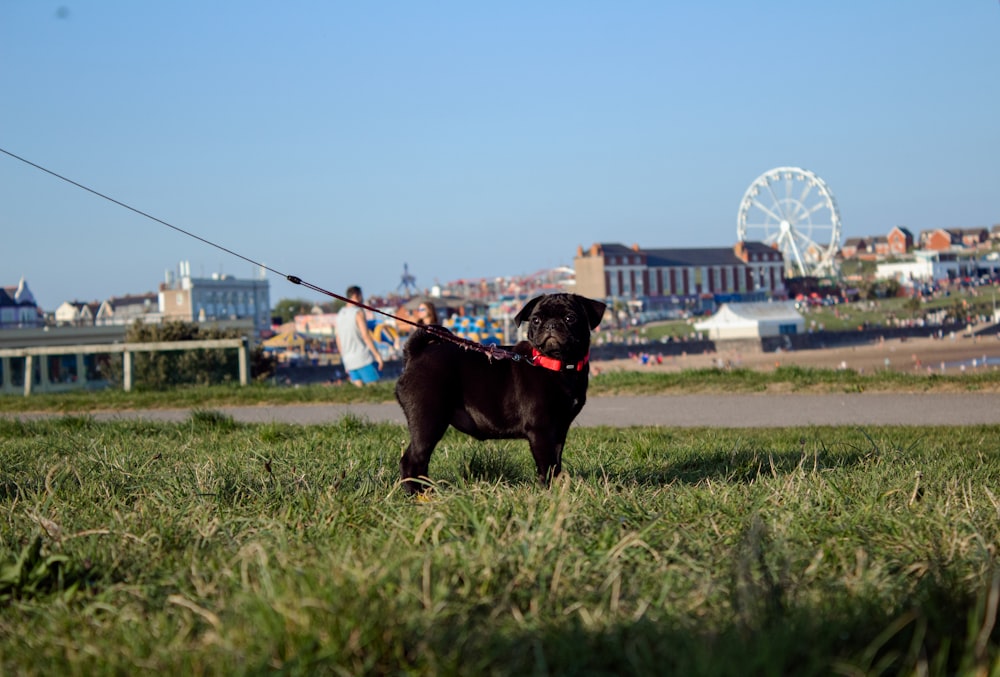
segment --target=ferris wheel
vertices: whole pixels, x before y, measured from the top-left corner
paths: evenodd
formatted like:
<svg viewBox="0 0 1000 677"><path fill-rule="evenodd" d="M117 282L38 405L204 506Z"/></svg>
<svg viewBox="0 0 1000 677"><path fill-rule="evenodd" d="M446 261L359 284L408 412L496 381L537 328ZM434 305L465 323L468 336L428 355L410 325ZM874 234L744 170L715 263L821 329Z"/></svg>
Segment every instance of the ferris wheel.
<svg viewBox="0 0 1000 677"><path fill-rule="evenodd" d="M833 194L823 180L811 171L795 167L779 167L765 172L752 183L743 196L738 213L738 237L740 241L755 240L776 247L784 254L786 275L790 277L805 276L819 276L836 272L835 256L840 246L841 228L840 217Z"/></svg>

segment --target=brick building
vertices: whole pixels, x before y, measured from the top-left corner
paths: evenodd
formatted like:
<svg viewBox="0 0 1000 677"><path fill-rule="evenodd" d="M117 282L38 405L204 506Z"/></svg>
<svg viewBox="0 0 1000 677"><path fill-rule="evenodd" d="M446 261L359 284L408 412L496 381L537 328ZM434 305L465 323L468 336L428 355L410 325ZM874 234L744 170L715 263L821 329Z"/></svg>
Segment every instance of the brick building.
<svg viewBox="0 0 1000 677"><path fill-rule="evenodd" d="M785 296L783 255L780 251L759 242L741 242L730 248L641 249L637 244L630 247L616 243L595 243L588 249L578 248L574 263L577 292L588 297L648 301L649 308L690 302L708 297L718 300L757 300Z"/></svg>
<svg viewBox="0 0 1000 677"><path fill-rule="evenodd" d="M914 245L914 238L912 232L906 228L901 226L895 226L886 237L888 248L888 253L892 255L898 255L905 254L912 250Z"/></svg>
<svg viewBox="0 0 1000 677"><path fill-rule="evenodd" d="M939 228L921 232L920 237L920 244L923 249L935 251L946 251L964 247L962 232L958 229L953 229Z"/></svg>

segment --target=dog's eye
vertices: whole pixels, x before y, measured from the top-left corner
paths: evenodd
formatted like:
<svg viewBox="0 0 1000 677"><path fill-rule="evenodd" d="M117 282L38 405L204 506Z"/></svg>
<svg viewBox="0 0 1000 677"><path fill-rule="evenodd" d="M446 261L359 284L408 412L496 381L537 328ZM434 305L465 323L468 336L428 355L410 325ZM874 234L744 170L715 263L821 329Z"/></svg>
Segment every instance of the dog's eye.
<svg viewBox="0 0 1000 677"><path fill-rule="evenodd" d="M531 324L536 325L540 324L541 322L541 318L537 316L532 316L530 319Z"/></svg>
<svg viewBox="0 0 1000 677"><path fill-rule="evenodd" d="M572 313L570 313L566 315L565 320L566 323L571 325L576 323L577 319L576 315Z"/></svg>

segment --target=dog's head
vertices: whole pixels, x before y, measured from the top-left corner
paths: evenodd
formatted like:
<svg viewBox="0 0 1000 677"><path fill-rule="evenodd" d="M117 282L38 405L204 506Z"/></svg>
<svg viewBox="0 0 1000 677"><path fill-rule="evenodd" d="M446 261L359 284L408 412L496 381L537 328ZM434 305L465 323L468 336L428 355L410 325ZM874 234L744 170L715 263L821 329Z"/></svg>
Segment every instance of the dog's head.
<svg viewBox="0 0 1000 677"><path fill-rule="evenodd" d="M562 360L578 360L586 356L589 349L591 331L599 325L606 307L605 303L574 294L561 293L534 297L520 310L514 319L517 326L528 321L527 338L530 344L544 355Z"/></svg>

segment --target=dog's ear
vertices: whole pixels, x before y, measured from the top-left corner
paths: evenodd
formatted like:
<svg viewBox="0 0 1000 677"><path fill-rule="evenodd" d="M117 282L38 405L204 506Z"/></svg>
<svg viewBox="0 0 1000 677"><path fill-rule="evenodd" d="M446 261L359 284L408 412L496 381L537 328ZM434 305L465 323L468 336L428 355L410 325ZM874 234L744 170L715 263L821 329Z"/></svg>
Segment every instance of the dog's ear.
<svg viewBox="0 0 1000 677"><path fill-rule="evenodd" d="M592 330L597 328L603 318L606 308L606 303L577 295L578 302L584 307L589 326Z"/></svg>
<svg viewBox="0 0 1000 677"><path fill-rule="evenodd" d="M539 295L529 300L519 312L514 317L515 326L519 327L523 321L528 318L536 305L543 297L543 295Z"/></svg>

